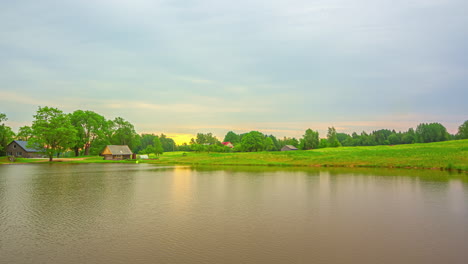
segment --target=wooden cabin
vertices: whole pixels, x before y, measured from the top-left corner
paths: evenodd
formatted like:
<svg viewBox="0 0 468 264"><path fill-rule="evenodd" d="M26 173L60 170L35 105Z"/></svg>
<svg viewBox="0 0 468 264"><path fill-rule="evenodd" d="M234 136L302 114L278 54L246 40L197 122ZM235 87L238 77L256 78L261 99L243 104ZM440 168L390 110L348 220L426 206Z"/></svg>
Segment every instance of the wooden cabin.
<svg viewBox="0 0 468 264"><path fill-rule="evenodd" d="M126 145L109 145L105 147L105 149L100 154L102 157L103 155L105 160L118 160L131 159L133 154L129 147Z"/></svg>
<svg viewBox="0 0 468 264"><path fill-rule="evenodd" d="M9 143L6 149L7 156L21 157L26 158L39 158L43 157L42 151L39 149L28 147L28 141L13 140L10 144Z"/></svg>
<svg viewBox="0 0 468 264"><path fill-rule="evenodd" d="M285 145L282 149L281 147L281 151L290 151L297 150L299 149L294 146L290 145Z"/></svg>

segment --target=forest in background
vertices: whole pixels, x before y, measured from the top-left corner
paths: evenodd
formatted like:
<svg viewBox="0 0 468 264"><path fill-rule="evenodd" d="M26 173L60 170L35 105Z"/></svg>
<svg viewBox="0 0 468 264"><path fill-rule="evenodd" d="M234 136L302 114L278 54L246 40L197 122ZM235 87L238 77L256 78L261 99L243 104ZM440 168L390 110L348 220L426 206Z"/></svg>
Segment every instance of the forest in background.
<svg viewBox="0 0 468 264"><path fill-rule="evenodd" d="M16 134L5 123L8 119L5 113L0 113L0 156L6 155L6 146L13 140L21 140L28 141L29 146L44 150L44 154L50 158L59 155L98 155L106 145L128 145L134 153L159 155L164 152L179 151L214 152L239 152L278 151L287 144L302 150L307 150L321 148L347 146L363 146L392 145L435 142L460 139L468 139L468 120L459 126L458 134L450 134L441 123L421 123L415 128L410 128L406 131L398 131L387 129L381 129L368 133L364 131L359 134L355 132L351 134L337 132L333 126L328 128L326 138L321 138L318 131L307 129L302 138L287 137L279 138L256 131L240 134L230 131L225 136L222 141L211 133L199 133L188 143L177 145L174 140L163 134L138 134L132 124L120 116L110 120L99 114L92 111L77 110L68 114L59 109L47 106L38 108L31 126L22 126ZM223 145L222 142L232 142L233 148Z"/></svg>

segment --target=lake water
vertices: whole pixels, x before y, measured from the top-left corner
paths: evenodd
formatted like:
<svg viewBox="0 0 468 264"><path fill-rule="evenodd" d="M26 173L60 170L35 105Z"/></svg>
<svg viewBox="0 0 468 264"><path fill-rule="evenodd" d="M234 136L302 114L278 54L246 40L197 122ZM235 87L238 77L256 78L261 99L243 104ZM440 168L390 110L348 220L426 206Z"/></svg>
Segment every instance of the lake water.
<svg viewBox="0 0 468 264"><path fill-rule="evenodd" d="M0 165L0 263L373 263L468 263L468 176L464 174L450 174L438 171L351 169L330 169L224 168L157 167L145 164L40 164L36 165Z"/></svg>

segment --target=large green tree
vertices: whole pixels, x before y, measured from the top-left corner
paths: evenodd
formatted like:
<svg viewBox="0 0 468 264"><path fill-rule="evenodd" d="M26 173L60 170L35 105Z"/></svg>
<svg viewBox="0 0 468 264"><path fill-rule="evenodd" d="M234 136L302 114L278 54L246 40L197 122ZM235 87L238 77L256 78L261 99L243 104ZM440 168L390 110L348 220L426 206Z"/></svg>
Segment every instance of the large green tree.
<svg viewBox="0 0 468 264"><path fill-rule="evenodd" d="M33 132L31 127L27 126L22 126L21 128L20 126L18 133L16 137L18 140L27 141L33 136Z"/></svg>
<svg viewBox="0 0 468 264"><path fill-rule="evenodd" d="M158 136L155 136L155 137L153 141L154 149L154 153L158 156L163 153L164 150L161 142Z"/></svg>
<svg viewBox="0 0 468 264"><path fill-rule="evenodd" d="M276 150L275 144L274 143L271 137L265 137L264 142L264 149L267 151L271 151Z"/></svg>
<svg viewBox="0 0 468 264"><path fill-rule="evenodd" d="M263 134L257 131L251 131L243 136L241 142L242 148L243 146L243 151L249 152L260 151L264 150L265 142L265 138Z"/></svg>
<svg viewBox="0 0 468 264"><path fill-rule="evenodd" d="M96 155L100 153L107 145L113 144L112 141L111 143L114 132L114 122L111 120L106 120L104 123L101 131L102 135L94 140L94 141L90 148L90 154L92 155Z"/></svg>
<svg viewBox="0 0 468 264"><path fill-rule="evenodd" d="M204 133L197 133L197 137L195 141L197 145L198 144L202 144L201 145L205 144L209 145L210 144L220 144L220 141L211 133L202 134Z"/></svg>
<svg viewBox="0 0 468 264"><path fill-rule="evenodd" d="M165 134L161 134L159 137L160 140L163 148L164 152L168 152L175 151L176 146L175 142L172 138L168 138Z"/></svg>
<svg viewBox="0 0 468 264"><path fill-rule="evenodd" d="M341 145L337 137L337 133L335 128L333 127L329 127L328 130L327 136L328 146L331 147L340 147Z"/></svg>
<svg viewBox="0 0 468 264"><path fill-rule="evenodd" d="M77 131L77 140L73 148L77 157L79 154L80 150L84 149L84 155L89 155L91 147L96 139L100 137L104 136L104 127L106 121L104 117L92 111L75 110L70 116L70 121Z"/></svg>
<svg viewBox="0 0 468 264"><path fill-rule="evenodd" d="M459 126L458 131L458 132L457 136L461 139L468 139L468 120L463 123L463 124Z"/></svg>
<svg viewBox="0 0 468 264"><path fill-rule="evenodd" d="M436 142L449 140L450 136L446 129L442 124L438 123L422 123L417 126L415 133L416 138L416 142L421 143Z"/></svg>
<svg viewBox="0 0 468 264"><path fill-rule="evenodd" d="M76 130L72 125L70 121L69 115L64 114L62 111L56 108L48 107L39 107L32 125L33 137L28 141L29 147L44 147L45 154L49 157L49 161L53 161L53 156L64 151L65 150L71 148L76 140Z"/></svg>
<svg viewBox="0 0 468 264"><path fill-rule="evenodd" d="M316 131L314 131L309 128L309 129L306 130L304 135L303 136L303 149L305 150L314 149L318 147L319 143L319 133Z"/></svg>
<svg viewBox="0 0 468 264"><path fill-rule="evenodd" d="M14 137L14 133L11 129L10 127L6 126L5 122L8 120L6 114L2 113L0 113L0 156L2 156L6 154L6 148L8 144L12 141Z"/></svg>
<svg viewBox="0 0 468 264"><path fill-rule="evenodd" d="M140 139L140 144L137 148L135 152L143 154L147 154L145 149L150 146L151 147L153 147L153 141L156 136L157 135L151 134L141 134ZM153 153L154 151L153 152L149 152L149 153ZM144 152L146 153L143 153Z"/></svg>
<svg viewBox="0 0 468 264"><path fill-rule="evenodd" d="M238 144L239 142L240 144L240 136L232 131L230 131L225 135L223 143L224 142L230 142L234 145Z"/></svg>
<svg viewBox="0 0 468 264"><path fill-rule="evenodd" d="M117 145L128 145L130 149L135 149L139 144L138 135L135 130L133 124L125 120L121 117L117 117L112 122L113 126L111 130L112 132L111 143Z"/></svg>

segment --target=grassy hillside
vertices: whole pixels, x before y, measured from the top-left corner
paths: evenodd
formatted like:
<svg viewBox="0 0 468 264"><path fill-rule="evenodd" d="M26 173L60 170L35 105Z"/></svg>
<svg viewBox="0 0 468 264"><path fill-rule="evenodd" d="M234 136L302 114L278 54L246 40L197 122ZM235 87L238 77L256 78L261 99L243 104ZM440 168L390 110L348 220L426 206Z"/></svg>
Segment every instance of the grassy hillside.
<svg viewBox="0 0 468 264"><path fill-rule="evenodd" d="M328 148L303 151L273 152L235 153L188 153L184 156L181 152L164 153L156 163L161 164L213 165L254 165L277 166L327 166L360 167L386 167L419 168L455 169L468 171L468 140L462 140L458 141L454 141L420 144L389 146Z"/></svg>
<svg viewBox="0 0 468 264"><path fill-rule="evenodd" d="M157 160L148 160L139 162L167 165L231 165L262 166L304 166L317 167L321 166L340 167L368 167L442 169L450 169L468 172L468 140L451 141L432 143L389 146L359 147L346 147L319 149L304 151L272 152L232 153L221 153L169 152L165 153ZM66 163L107 163L116 161L105 161L100 157L81 157L74 159L68 159L60 161ZM18 159L18 162L32 162L35 160L25 159ZM1 157L0 163L8 163L5 157ZM47 162L45 159L37 162ZM136 162L134 161L122 161L126 162Z"/></svg>

